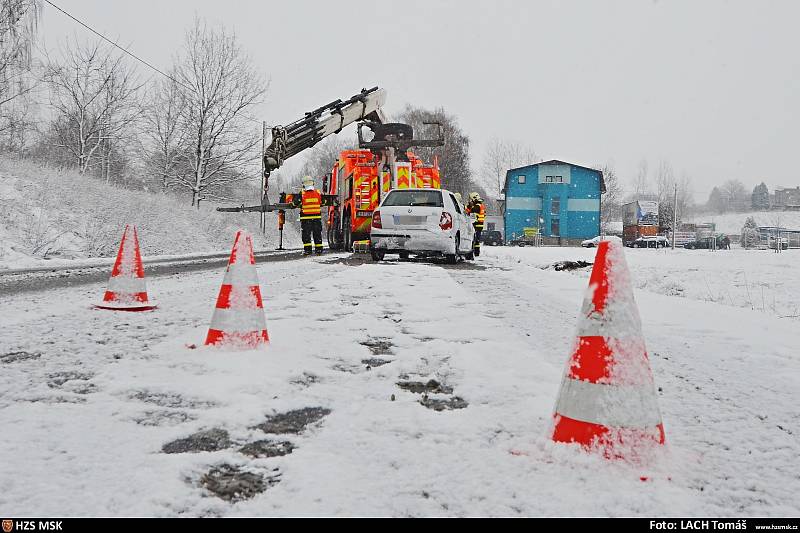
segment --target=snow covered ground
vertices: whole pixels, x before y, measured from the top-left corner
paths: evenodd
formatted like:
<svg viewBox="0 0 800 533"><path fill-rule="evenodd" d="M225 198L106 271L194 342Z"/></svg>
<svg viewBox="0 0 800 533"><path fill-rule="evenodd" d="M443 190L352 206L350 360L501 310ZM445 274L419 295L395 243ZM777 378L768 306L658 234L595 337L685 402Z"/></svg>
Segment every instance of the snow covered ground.
<svg viewBox="0 0 800 533"><path fill-rule="evenodd" d="M771 250L746 250L736 247L718 251L675 249L626 249L629 266L633 272L635 287L655 293L717 303L722 305L747 308L783 319L800 320L800 250L788 250L778 254ZM533 250L528 248L502 247L489 249L492 256L504 265L540 268L552 268L554 263L561 260L584 261L593 262L595 249L545 247ZM585 277L589 269L585 271L572 271L573 275Z"/></svg>
<svg viewBox="0 0 800 533"><path fill-rule="evenodd" d="M757 211L751 212L716 214L699 214L694 216L685 222L705 223L712 222L716 224L716 230L722 233L729 234L740 234L745 222L748 217L753 217L758 226L778 226L790 229L800 229L800 212L792 211Z"/></svg>
<svg viewBox="0 0 800 533"><path fill-rule="evenodd" d="M724 277L758 268L788 277L786 288L772 291L797 293L794 253L681 251L625 250L639 289L636 293L669 445L652 465L638 467L603 459L548 440L552 412L588 278L588 269L565 273L542 267L560 259L592 258L593 251L570 249L488 249L478 261L450 267L415 262L369 264L340 255L258 266L272 343L265 351L235 352L186 347L203 341L223 272L205 272L150 278L148 288L161 307L152 313L126 314L88 310L102 295L102 284L4 298L0 347L0 476L4 481L0 507L16 515L209 516L353 516L798 516L800 433L800 329L796 320L705 296L696 273L712 268ZM220 464L251 473L267 490L236 503L221 500L203 486L204 476ZM331 412L298 434L268 434L256 427L271 415L314 406ZM215 428L226 432L208 452L163 453L183 446L173 441ZM292 454L255 459L238 450L265 439L295 445ZM432 378L441 385L424 400L462 408L437 411L422 404L423 395L399 388L397 382L427 382ZM664 275L653 282L659 261Z"/></svg>
<svg viewBox="0 0 800 533"><path fill-rule="evenodd" d="M214 204L202 203L200 210L189 206L186 201L175 197L122 189L72 171L62 171L29 163L0 158L0 269L46 266L66 266L77 260L84 264L87 258L112 257L116 254L125 224L137 225L143 254L149 256L228 251L230 236L240 227L248 228L255 236L257 248L272 249L278 245L276 214L268 215L269 231L265 237L258 230L258 216L254 214L217 213ZM299 223L287 223L284 234L284 246L299 245Z"/></svg>

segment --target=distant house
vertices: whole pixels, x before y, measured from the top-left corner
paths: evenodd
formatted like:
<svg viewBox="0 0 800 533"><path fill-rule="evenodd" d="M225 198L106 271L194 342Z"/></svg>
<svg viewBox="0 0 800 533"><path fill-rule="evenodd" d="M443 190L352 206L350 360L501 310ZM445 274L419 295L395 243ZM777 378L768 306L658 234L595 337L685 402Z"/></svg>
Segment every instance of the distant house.
<svg viewBox="0 0 800 533"><path fill-rule="evenodd" d="M772 199L772 206L774 209L795 210L800 210L800 186L793 188L777 188Z"/></svg>
<svg viewBox="0 0 800 533"><path fill-rule="evenodd" d="M558 160L551 160L508 170L506 174L504 211L505 239L510 240L534 233L542 235L545 244L577 244L581 241L600 234L601 194L606 191L602 171Z"/></svg>
<svg viewBox="0 0 800 533"><path fill-rule="evenodd" d="M485 219L485 231L500 231L502 239L504 237L504 225L502 216L492 215L487 215Z"/></svg>

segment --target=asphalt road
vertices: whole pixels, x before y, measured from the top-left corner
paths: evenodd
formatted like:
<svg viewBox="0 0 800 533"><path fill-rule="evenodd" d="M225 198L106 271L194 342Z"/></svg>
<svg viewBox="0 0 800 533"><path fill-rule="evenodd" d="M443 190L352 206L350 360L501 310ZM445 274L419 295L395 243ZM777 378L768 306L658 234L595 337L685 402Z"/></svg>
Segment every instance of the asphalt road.
<svg viewBox="0 0 800 533"><path fill-rule="evenodd" d="M7 296L27 292L48 290L58 288L70 287L105 281L110 277L111 265L98 266L66 267L47 269L40 267L28 270L17 270L5 273L0 272L0 295ZM147 277L170 275L188 272L219 268L227 265L229 256L226 254L221 256L207 257L180 258L161 261L145 261L145 272ZM257 262L287 261L301 259L301 250L286 250L284 251L263 251L255 252Z"/></svg>

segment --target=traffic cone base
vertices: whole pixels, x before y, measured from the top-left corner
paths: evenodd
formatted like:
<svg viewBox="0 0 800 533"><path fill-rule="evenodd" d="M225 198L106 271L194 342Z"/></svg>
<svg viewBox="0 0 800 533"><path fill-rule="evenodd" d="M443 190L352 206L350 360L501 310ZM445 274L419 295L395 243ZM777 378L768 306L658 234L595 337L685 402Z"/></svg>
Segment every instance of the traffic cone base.
<svg viewBox="0 0 800 533"><path fill-rule="evenodd" d="M209 329L205 341L205 345L239 349L251 349L267 344L269 340L263 308L263 302L256 268L251 235L240 230L236 236L223 283L220 289Z"/></svg>
<svg viewBox="0 0 800 533"><path fill-rule="evenodd" d="M102 303L93 306L99 309L121 311L148 311L158 307L148 299L146 284L136 228L126 225L115 262Z"/></svg>
<svg viewBox="0 0 800 533"><path fill-rule="evenodd" d="M665 434L645 345L641 332L641 324L621 244L617 241L601 241L590 279L589 290L584 300L578 326L578 338L567 365L555 409L552 440L556 442L579 444L587 449L600 451L608 458L638 459L642 457L642 450L665 444Z"/></svg>

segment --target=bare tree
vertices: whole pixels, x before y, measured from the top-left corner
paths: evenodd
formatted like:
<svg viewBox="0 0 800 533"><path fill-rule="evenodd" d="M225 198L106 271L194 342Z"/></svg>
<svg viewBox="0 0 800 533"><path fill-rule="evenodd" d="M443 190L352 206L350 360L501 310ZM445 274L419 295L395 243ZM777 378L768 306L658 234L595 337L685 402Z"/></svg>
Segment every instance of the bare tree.
<svg viewBox="0 0 800 533"><path fill-rule="evenodd" d="M196 19L192 28L187 32L183 55L178 59L174 72L184 99L182 125L186 130L186 142L181 154L185 163L174 177L176 185L188 189L192 194L192 205L196 205L202 192L214 195L228 184L249 178L248 171L257 168L261 138L260 131L246 116L247 110L260 102L267 89L267 83L254 67L250 58L244 53L235 36L222 28L211 28L202 20Z"/></svg>
<svg viewBox="0 0 800 533"><path fill-rule="evenodd" d="M306 152L307 156L306 160L302 166L294 175L294 179L290 180L289 186L296 188L300 188L303 176L309 176L315 180L316 187L321 187L324 176L330 174L333 166L333 162L337 159L343 150L353 149L357 149L357 139L340 136L329 137Z"/></svg>
<svg viewBox="0 0 800 533"><path fill-rule="evenodd" d="M120 138L121 134L136 118L135 98L139 87L134 71L124 62L122 56L114 53L110 47L105 47L99 42L66 44L61 48L61 61L48 58L45 70L45 79L50 89L50 101L55 117L54 121L57 146L69 153L81 174L85 174L98 158L102 163L98 168L103 176L110 145Z"/></svg>
<svg viewBox="0 0 800 533"><path fill-rule="evenodd" d="M679 179L677 178L671 164L665 160L661 160L657 169L655 178L656 184L656 198L659 203L659 225L663 228L672 228L674 221L680 222L688 213L688 209L692 205L691 180L688 174L684 171Z"/></svg>
<svg viewBox="0 0 800 533"><path fill-rule="evenodd" d="M610 163L603 166L602 170L606 191L602 194L601 227L603 233L608 233L611 228L611 223L622 218L621 208L623 197L623 190L620 184L613 164Z"/></svg>
<svg viewBox="0 0 800 533"><path fill-rule="evenodd" d="M742 211L746 210L750 203L750 195L742 182L738 180L731 179L724 182L720 189L726 202L726 210L731 211Z"/></svg>
<svg viewBox="0 0 800 533"><path fill-rule="evenodd" d="M467 134L461 129L455 116L447 113L443 108L432 110L406 105L405 109L397 116L399 121L409 124L413 127L415 138L429 138L434 135L435 129L424 125L425 122L438 122L442 124L445 138L445 146L434 148L418 148L414 150L423 160L430 162L437 157L442 176L442 186L455 192L460 192L465 199L468 193L479 188L472 178L472 171L469 165L470 158L469 154L470 140Z"/></svg>
<svg viewBox="0 0 800 533"><path fill-rule="evenodd" d="M33 92L19 95L0 107L0 151L22 155L24 154L36 132L38 124L37 118L38 106L33 96Z"/></svg>
<svg viewBox="0 0 800 533"><path fill-rule="evenodd" d="M31 69L32 62L32 46L34 42L42 9L42 0L0 0L0 107L14 99L31 91L34 85L26 80L24 74Z"/></svg>
<svg viewBox="0 0 800 533"><path fill-rule="evenodd" d="M140 139L145 169L149 175L158 176L158 187L163 193L173 184L180 172L180 164L182 160L182 152L186 147L188 132L182 121L183 113L186 103L186 95L178 83L171 79L157 81L141 107L141 130L143 135Z"/></svg>
<svg viewBox="0 0 800 533"><path fill-rule="evenodd" d="M537 162L537 157L534 149L519 142L492 138L487 146L481 166L481 172L488 186L496 198L500 197L505 186L506 173L509 169Z"/></svg>
<svg viewBox="0 0 800 533"><path fill-rule="evenodd" d="M635 199L637 199L651 192L650 186L648 180L648 164L646 159L642 159L639 164L636 177L634 181L633 188Z"/></svg>

